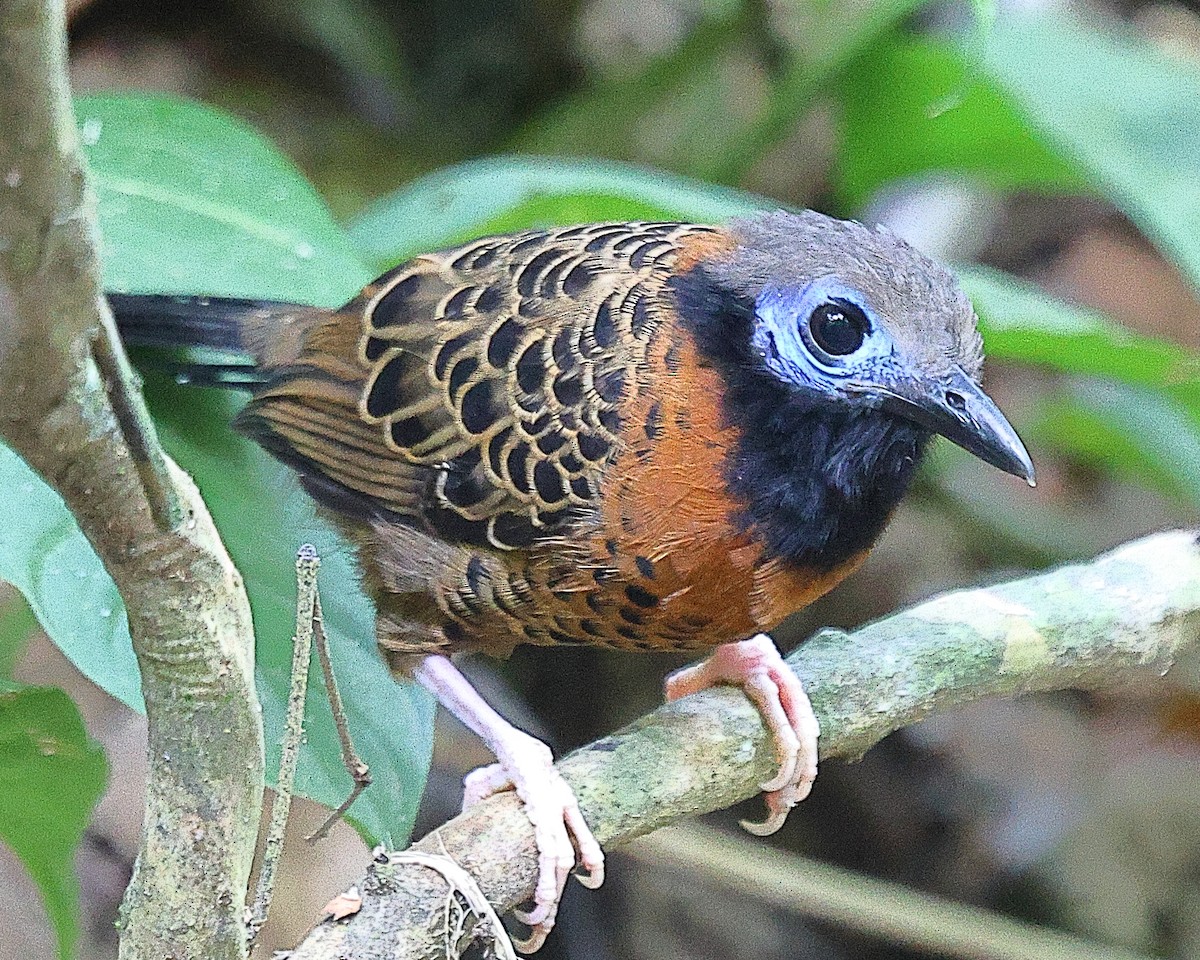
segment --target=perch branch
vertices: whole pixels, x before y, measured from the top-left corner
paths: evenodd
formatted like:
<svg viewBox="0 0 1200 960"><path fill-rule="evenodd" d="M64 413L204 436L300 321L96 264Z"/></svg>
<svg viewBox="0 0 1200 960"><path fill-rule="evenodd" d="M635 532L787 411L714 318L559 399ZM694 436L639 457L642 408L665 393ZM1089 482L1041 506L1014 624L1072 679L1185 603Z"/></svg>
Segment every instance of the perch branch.
<svg viewBox="0 0 1200 960"><path fill-rule="evenodd" d="M67 48L62 0L0 0L0 355L0 437L60 493L118 586L126 605L146 703L151 764L143 843L123 911L121 953L123 960L241 960L245 957L244 904L261 805L262 731L253 678L253 642L249 607L242 585L192 482L162 453L116 334L100 285L94 205L77 139L66 71Z"/></svg>
<svg viewBox="0 0 1200 960"><path fill-rule="evenodd" d="M824 630L800 647L788 660L805 683L822 725L822 758L856 758L888 734L934 712L987 697L1066 688L1096 689L1159 676L1200 647L1200 546L1195 532L1172 532L1137 540L1091 562L989 588L949 593L850 633ZM758 784L774 772L774 752L755 709L740 691L718 688L680 700L564 758L559 765L599 840L609 848L686 817L722 808L758 793ZM446 956L447 884L436 873L417 864L393 863L381 852L358 885L363 905L357 915L317 925L292 955L292 960L437 960ZM414 844L416 852L447 855L468 871L491 902L503 912L532 895L538 865L532 832L513 795L493 797ZM470 923L456 925L459 949L475 931Z"/></svg>

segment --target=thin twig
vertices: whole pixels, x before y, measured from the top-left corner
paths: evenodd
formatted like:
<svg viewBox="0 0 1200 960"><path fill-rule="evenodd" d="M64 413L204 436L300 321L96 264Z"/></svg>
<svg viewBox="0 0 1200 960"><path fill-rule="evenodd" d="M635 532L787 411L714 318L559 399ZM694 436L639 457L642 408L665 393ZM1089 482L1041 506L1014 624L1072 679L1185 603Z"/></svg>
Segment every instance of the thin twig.
<svg viewBox="0 0 1200 960"><path fill-rule="evenodd" d="M317 599L317 576L320 560L313 546L305 544L298 551L295 565L297 582L296 631L293 641L293 655L289 696L276 794L271 806L271 816L263 851L254 902L247 921L248 942L252 944L265 922L269 911L279 862L281 857L293 793L294 779L302 736L308 672L313 640Z"/></svg>
<svg viewBox="0 0 1200 960"><path fill-rule="evenodd" d="M332 665L326 634L324 629L319 592L315 596L313 624L313 634L327 694L341 747L342 760L354 783L352 791L338 808L332 812L314 833L306 838L307 842L314 843L326 836L333 825L341 819L360 795L372 782L369 766L357 754L349 730L346 714Z"/></svg>
<svg viewBox="0 0 1200 960"><path fill-rule="evenodd" d="M164 532L173 529L182 522L184 512L176 490L169 476L165 456L157 440L156 431L140 392L136 387L137 377L120 342L109 310L105 307L101 312L102 322L92 340L92 353L123 435L129 449L155 523Z"/></svg>

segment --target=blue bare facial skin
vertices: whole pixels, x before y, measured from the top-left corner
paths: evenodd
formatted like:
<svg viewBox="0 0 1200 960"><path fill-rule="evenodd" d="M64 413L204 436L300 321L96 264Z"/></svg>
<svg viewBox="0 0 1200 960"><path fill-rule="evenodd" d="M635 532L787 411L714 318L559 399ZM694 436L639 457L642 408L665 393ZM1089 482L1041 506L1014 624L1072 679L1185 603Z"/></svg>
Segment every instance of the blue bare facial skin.
<svg viewBox="0 0 1200 960"><path fill-rule="evenodd" d="M918 357L907 357L889 330L889 326L864 292L834 276L823 276L801 288L768 286L756 297L751 347L767 370L781 382L852 408L873 409L906 419L943 436L992 465L1033 485L1036 476L1029 454L1006 418L973 378L957 364L947 363L932 371L923 369Z"/></svg>

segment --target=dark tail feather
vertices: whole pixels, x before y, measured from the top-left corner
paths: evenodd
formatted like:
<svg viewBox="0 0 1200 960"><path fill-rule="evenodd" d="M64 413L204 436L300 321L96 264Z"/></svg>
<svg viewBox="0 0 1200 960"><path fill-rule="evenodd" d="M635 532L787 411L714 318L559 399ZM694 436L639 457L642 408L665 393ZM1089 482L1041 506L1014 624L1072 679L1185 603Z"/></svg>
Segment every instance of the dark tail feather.
<svg viewBox="0 0 1200 960"><path fill-rule="evenodd" d="M242 340L243 321L247 316L277 309L283 305L270 301L184 296L136 294L108 294L107 297L123 341L130 346L172 349L193 348L217 352L225 356L209 358L193 356L185 360L171 360L162 362L180 381L202 386L253 389L265 382Z"/></svg>

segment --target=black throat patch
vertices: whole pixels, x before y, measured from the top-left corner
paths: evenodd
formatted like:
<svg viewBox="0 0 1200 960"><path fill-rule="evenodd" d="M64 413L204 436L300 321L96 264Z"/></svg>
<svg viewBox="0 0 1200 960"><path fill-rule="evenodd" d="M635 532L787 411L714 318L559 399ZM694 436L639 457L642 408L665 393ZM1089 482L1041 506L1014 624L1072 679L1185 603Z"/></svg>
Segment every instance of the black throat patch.
<svg viewBox="0 0 1200 960"><path fill-rule="evenodd" d="M725 468L729 491L744 507L738 521L766 546L768 554L797 565L826 571L873 545L909 484L931 434L914 423L874 410L845 407L782 383L768 372L749 346L755 304L717 288L700 265L670 282L683 324L694 336L700 355L716 367L725 380L724 412L728 422L740 432L737 450Z"/></svg>

